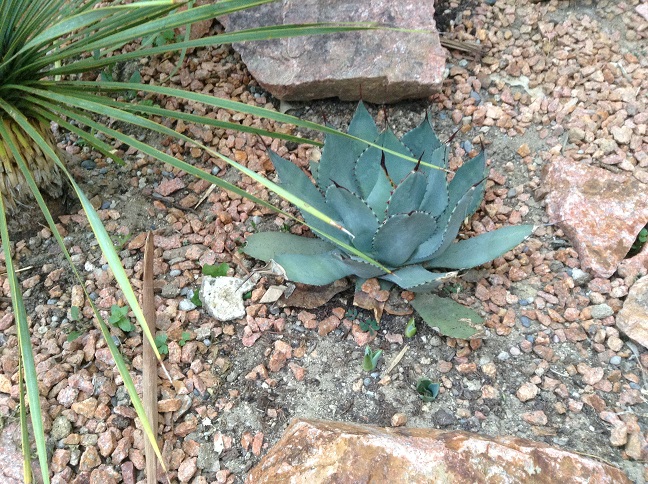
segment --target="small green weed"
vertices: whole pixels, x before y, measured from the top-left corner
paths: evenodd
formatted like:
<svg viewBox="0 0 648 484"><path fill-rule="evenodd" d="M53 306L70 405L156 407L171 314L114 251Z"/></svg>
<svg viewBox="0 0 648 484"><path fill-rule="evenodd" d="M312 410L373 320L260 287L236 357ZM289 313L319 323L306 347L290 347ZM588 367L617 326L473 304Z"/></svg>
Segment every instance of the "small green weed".
<svg viewBox="0 0 648 484"><path fill-rule="evenodd" d="M430 402L436 399L439 393L440 388L440 384L427 379L420 379L417 384L416 390L419 394L419 397L425 402Z"/></svg>
<svg viewBox="0 0 648 484"><path fill-rule="evenodd" d="M377 332L379 328L379 324L375 319L371 318L360 322L359 325L362 331L366 332L368 331L372 336Z"/></svg>
<svg viewBox="0 0 648 484"><path fill-rule="evenodd" d="M191 334L188 332L183 332L179 341L178 342L179 346L184 346L191 338Z"/></svg>
<svg viewBox="0 0 648 484"><path fill-rule="evenodd" d="M191 302L197 307L202 307L202 302L200 299L199 294L199 290L197 289L195 290L194 290L191 298L190 299Z"/></svg>
<svg viewBox="0 0 648 484"><path fill-rule="evenodd" d="M205 264L202 268L202 274L213 277L221 277L226 276L229 269L228 263L222 263L218 265L213 265Z"/></svg>
<svg viewBox="0 0 648 484"><path fill-rule="evenodd" d="M363 369L366 371L371 371L375 369L379 360L382 356L383 350L378 350L374 351L367 345L363 359Z"/></svg>
<svg viewBox="0 0 648 484"><path fill-rule="evenodd" d="M358 315L358 310L355 308L351 308L347 310L345 314L345 318L351 321L357 319Z"/></svg>
<svg viewBox="0 0 648 484"><path fill-rule="evenodd" d="M121 307L117 305L112 305L111 310L111 314L109 318L109 323L121 329L122 331L127 332L133 331L135 327L131 322L129 316L128 318L128 313L130 309L128 306Z"/></svg>
<svg viewBox="0 0 648 484"><path fill-rule="evenodd" d="M176 36L174 29L169 29L144 37L142 40L142 47L153 45L154 47L158 47L166 45L182 40L179 36Z"/></svg>
<svg viewBox="0 0 648 484"><path fill-rule="evenodd" d="M643 228L642 228L637 237L626 257L628 258L637 255L642 249L648 240L648 224Z"/></svg>
<svg viewBox="0 0 648 484"><path fill-rule="evenodd" d="M155 336L154 341L158 350L160 354L168 354L168 344L167 346L168 335L165 333L160 333Z"/></svg>
<svg viewBox="0 0 648 484"><path fill-rule="evenodd" d="M408 338L412 338L416 334L417 330L415 323L415 319L413 316L408 322L405 329L404 335Z"/></svg>

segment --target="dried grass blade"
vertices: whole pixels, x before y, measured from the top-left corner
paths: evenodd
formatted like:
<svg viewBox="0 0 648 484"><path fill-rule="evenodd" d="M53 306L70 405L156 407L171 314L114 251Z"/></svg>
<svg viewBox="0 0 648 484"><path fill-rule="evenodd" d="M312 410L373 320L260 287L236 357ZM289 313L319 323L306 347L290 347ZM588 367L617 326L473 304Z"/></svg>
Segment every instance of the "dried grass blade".
<svg viewBox="0 0 648 484"><path fill-rule="evenodd" d="M157 359L149 341L143 337L143 397L142 402L154 436L157 441L158 435L158 418L157 395L158 378L157 373ZM145 319L151 333L155 336L156 330L156 314L153 285L153 260L154 250L152 233L148 232L145 245L142 296L142 306ZM157 484L157 458L154 448L149 440L145 438L146 477L148 484Z"/></svg>

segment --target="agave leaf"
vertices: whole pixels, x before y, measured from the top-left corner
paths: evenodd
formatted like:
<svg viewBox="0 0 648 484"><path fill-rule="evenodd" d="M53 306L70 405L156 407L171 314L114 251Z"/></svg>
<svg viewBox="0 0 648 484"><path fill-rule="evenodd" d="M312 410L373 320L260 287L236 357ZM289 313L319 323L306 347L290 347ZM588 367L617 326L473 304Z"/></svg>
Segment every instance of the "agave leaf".
<svg viewBox="0 0 648 484"><path fill-rule="evenodd" d="M418 172L410 172L404 180L394 190L388 203L387 216L394 215L400 213L409 213L414 211L418 211L426 191L428 182L427 177L427 173Z"/></svg>
<svg viewBox="0 0 648 484"><path fill-rule="evenodd" d="M341 254L341 260L344 265L349 268L352 274L362 279L366 279L380 276L385 274L385 271L380 267L378 267L354 256L347 257L343 254Z"/></svg>
<svg viewBox="0 0 648 484"><path fill-rule="evenodd" d="M441 267L451 269L467 269L487 263L513 249L531 235L534 229L534 225L518 225L516 226L508 226L451 244L439 257L435 258L424 264L427 268Z"/></svg>
<svg viewBox="0 0 648 484"><path fill-rule="evenodd" d="M440 170L427 169L427 174L428 180L425 194L419 207L419 210L428 212L436 217L442 214L447 207L449 202L448 187L446 177L446 173ZM449 151L447 145L442 145L432 152L430 163L445 168L447 164L448 152Z"/></svg>
<svg viewBox="0 0 648 484"><path fill-rule="evenodd" d="M354 174L354 168L356 160L370 145L336 134L327 134L321 158L317 176L317 184L323 190L335 183L357 193L359 189ZM373 119L362 102L359 104L349 126L348 134L357 138L372 142L380 135Z"/></svg>
<svg viewBox="0 0 648 484"><path fill-rule="evenodd" d="M388 202L393 191L393 187L392 184L384 170L381 170L378 174L375 184L370 193L366 198L366 201L369 206L378 216L381 222L386 218Z"/></svg>
<svg viewBox="0 0 648 484"><path fill-rule="evenodd" d="M263 232L253 234L247 237L245 246L242 251L250 256L267 262L276 258L279 254L286 253L309 255L316 255L326 253L336 249L334 245L326 241L320 239L303 237L283 232Z"/></svg>
<svg viewBox="0 0 648 484"><path fill-rule="evenodd" d="M329 252L309 255L285 253L278 255L274 258L275 262L281 266L285 272L288 279L292 281L307 284L321 286L329 284L337 280L352 274L352 270L343 262L338 251L336 250Z"/></svg>
<svg viewBox="0 0 648 484"><path fill-rule="evenodd" d="M322 194L303 171L293 163L277 155L276 153L269 151L270 159L275 167L280 180L279 185L300 199L321 212L332 218L336 218L337 214L331 210ZM332 236L337 236L344 237L347 242L349 241L348 237L327 223L310 214L307 210L302 210L301 212L307 224Z"/></svg>
<svg viewBox="0 0 648 484"><path fill-rule="evenodd" d="M410 265L394 271L392 274L384 275L381 278L396 284L401 288L415 292L426 292L435 289L447 279L456 276L457 272L443 272L439 273L431 272L418 265Z"/></svg>
<svg viewBox="0 0 648 484"><path fill-rule="evenodd" d="M483 193L479 187L485 183L483 182L469 189L450 212L449 207L439 219L438 224L439 229L427 240L421 244L408 262L410 264L417 264L431 259L440 256L455 239L464 220L468 214L469 207L474 204L475 198L481 200Z"/></svg>
<svg viewBox="0 0 648 484"><path fill-rule="evenodd" d="M412 255L417 248L433 234L436 227L435 219L431 215L424 212L413 212L408 214L398 214L386 219L376 232L373 242L373 251L376 259L391 267L398 267L404 264Z"/></svg>
<svg viewBox="0 0 648 484"><path fill-rule="evenodd" d="M437 328L440 333L450 337L467 340L479 334L483 331L481 324L483 320L476 312L460 304L449 298L442 298L433 294L426 293L417 295L411 304L422 318L430 327Z"/></svg>
<svg viewBox="0 0 648 484"><path fill-rule="evenodd" d="M343 225L354 234L353 245L360 250L368 253L371 249L372 241L379 224L378 218L365 201L343 187L330 186L326 192L326 202L337 214Z"/></svg>
<svg viewBox="0 0 648 484"><path fill-rule="evenodd" d="M363 198L367 198L375 186L380 175L385 173L381 164L381 160L384 154L387 173L392 182L396 184L406 177L413 167L412 164L408 163L403 157L412 157L411 153L394 134L389 128L379 135L375 142L381 149L371 146L358 158L354 170L355 176Z"/></svg>
<svg viewBox="0 0 648 484"><path fill-rule="evenodd" d="M402 141L409 149L415 158L425 157L424 161L432 162L433 158L432 154L442 145L431 125L428 113L427 112L424 120L416 127L407 133L402 137ZM445 168L445 163L442 165L439 164L435 165Z"/></svg>
<svg viewBox="0 0 648 484"><path fill-rule="evenodd" d="M485 184L476 185L483 180L485 176L486 158L484 150L475 157L469 160L460 167L456 172L448 187L449 197L449 207L455 206L471 188L478 186L478 192L466 209L465 217L471 216L479 207L485 190Z"/></svg>

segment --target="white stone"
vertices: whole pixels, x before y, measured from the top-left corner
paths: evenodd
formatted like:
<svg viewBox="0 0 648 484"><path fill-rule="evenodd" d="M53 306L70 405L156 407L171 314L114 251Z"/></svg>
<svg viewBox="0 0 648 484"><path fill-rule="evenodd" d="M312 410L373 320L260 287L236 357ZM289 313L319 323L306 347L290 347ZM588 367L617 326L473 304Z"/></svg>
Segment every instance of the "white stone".
<svg viewBox="0 0 648 484"><path fill-rule="evenodd" d="M234 277L216 277L204 276L199 295L204 307L211 316L221 321L227 321L242 318L246 315L243 300L243 295L254 287L254 283L250 280L244 280Z"/></svg>

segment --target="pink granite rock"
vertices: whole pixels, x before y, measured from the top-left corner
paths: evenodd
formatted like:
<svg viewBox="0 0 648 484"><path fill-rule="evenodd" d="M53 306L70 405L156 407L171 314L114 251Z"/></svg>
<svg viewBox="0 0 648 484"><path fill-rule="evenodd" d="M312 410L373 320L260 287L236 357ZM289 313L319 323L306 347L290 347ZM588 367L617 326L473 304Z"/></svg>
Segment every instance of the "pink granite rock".
<svg viewBox="0 0 648 484"><path fill-rule="evenodd" d="M632 286L621 310L617 315L616 322L616 327L630 338L648 349L648 276L645 276L640 279Z"/></svg>
<svg viewBox="0 0 648 484"><path fill-rule="evenodd" d="M621 484L630 482L622 471L606 464L541 443L515 437L502 437L492 438L459 431L448 432L432 429L400 428L383 428L365 425L317 420L295 420L276 444L249 473L246 482L255 484L285 482L297 483L374 482L394 483L399 482L434 483L445 482L548 482L588 482Z"/></svg>
<svg viewBox="0 0 648 484"><path fill-rule="evenodd" d="M337 97L343 100L363 100L378 103L388 103L408 99L427 97L441 87L445 65L445 53L441 46L434 19L434 1L423 2L411 0L392 2L364 0L352 2L345 0L313 0L298 2L283 0L231 15L222 21L228 31L271 25L319 22L375 22L386 26L425 30L427 33L413 33L381 31L352 32L239 44L233 46L241 55L249 70L261 85L279 99L290 100L306 100Z"/></svg>
<svg viewBox="0 0 648 484"><path fill-rule="evenodd" d="M546 199L546 206L551 222L556 223L562 228L578 253L583 267L591 270L596 276L606 278L611 276L630 249L640 231L648 222L648 206L645 202L645 195L648 189L648 185L642 183L630 174L614 174L607 170L560 157L545 167L543 174L544 189L548 192Z"/></svg>

